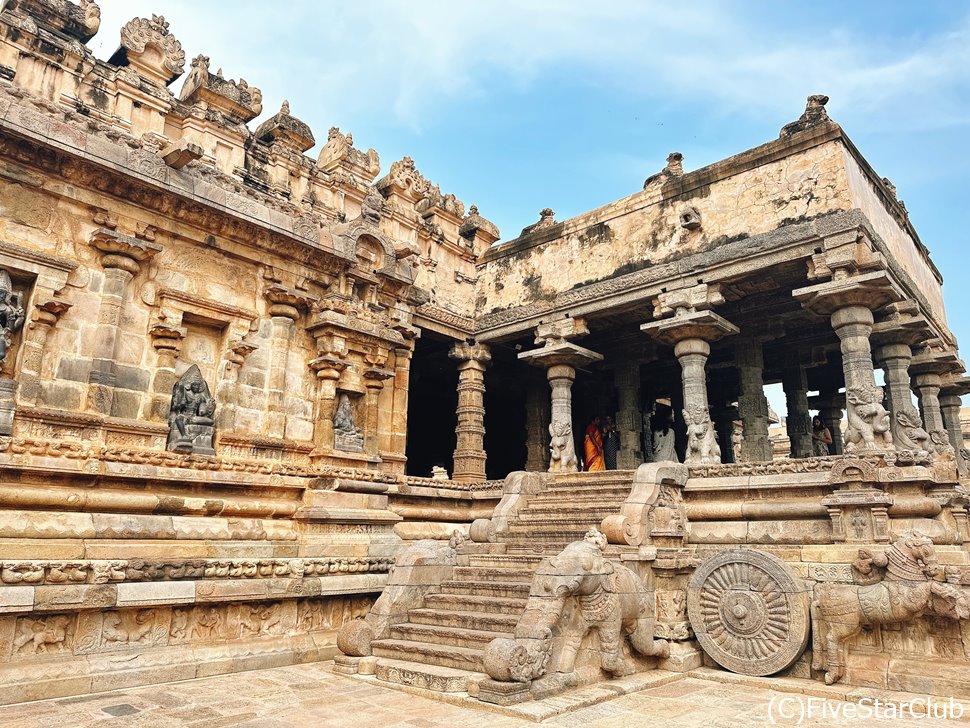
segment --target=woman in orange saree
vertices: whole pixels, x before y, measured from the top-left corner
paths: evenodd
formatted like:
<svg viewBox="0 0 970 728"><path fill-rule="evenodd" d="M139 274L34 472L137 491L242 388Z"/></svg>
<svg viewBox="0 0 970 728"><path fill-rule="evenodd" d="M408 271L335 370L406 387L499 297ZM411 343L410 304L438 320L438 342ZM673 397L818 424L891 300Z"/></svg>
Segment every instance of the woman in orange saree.
<svg viewBox="0 0 970 728"><path fill-rule="evenodd" d="M598 415L591 422L586 429L584 441L584 471L600 471L605 470L605 464L603 454L603 441L600 427L601 421Z"/></svg>

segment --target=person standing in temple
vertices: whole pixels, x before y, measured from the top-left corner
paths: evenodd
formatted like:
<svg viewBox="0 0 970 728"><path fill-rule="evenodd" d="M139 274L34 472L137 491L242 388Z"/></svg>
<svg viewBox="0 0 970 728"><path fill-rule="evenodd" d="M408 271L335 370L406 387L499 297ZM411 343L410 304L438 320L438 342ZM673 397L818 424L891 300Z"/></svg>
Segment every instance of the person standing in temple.
<svg viewBox="0 0 970 728"><path fill-rule="evenodd" d="M813 429L812 433L813 447L813 452L816 457L825 457L830 455L829 447L833 441L831 432L820 416L816 415L813 419Z"/></svg>
<svg viewBox="0 0 970 728"><path fill-rule="evenodd" d="M617 470L617 456L620 445L619 437L613 416L606 416L603 431L603 451L605 467L608 470Z"/></svg>
<svg viewBox="0 0 970 728"><path fill-rule="evenodd" d="M584 440L584 471L600 471L604 470L603 448L603 439L601 431L601 425L602 421L600 417L596 415L586 428Z"/></svg>
<svg viewBox="0 0 970 728"><path fill-rule="evenodd" d="M675 436L673 428L672 415L668 414L658 425L657 429L653 432L653 441L654 461L659 462L668 461L679 462L675 447Z"/></svg>

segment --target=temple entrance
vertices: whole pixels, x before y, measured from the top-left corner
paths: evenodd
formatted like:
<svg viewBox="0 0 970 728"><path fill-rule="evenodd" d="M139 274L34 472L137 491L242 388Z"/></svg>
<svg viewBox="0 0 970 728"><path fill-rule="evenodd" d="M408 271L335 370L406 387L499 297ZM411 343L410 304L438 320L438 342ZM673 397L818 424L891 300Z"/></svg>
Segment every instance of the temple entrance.
<svg viewBox="0 0 970 728"><path fill-rule="evenodd" d="M406 445L406 475L430 477L434 466L445 467L449 474L453 472L453 457L456 441L458 375L456 362L448 356L454 341L425 330L417 340L411 364L408 399L408 423Z"/></svg>

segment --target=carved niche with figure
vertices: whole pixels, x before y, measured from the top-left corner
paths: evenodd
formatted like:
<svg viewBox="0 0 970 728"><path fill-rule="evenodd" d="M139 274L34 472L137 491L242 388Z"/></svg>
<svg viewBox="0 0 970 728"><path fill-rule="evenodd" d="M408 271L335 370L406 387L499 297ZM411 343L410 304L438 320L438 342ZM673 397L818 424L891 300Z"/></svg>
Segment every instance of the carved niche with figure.
<svg viewBox="0 0 970 728"><path fill-rule="evenodd" d="M206 455L213 455L214 451L212 443L214 434L215 401L197 365L192 365L174 385L169 415L169 432L167 449L176 452Z"/></svg>

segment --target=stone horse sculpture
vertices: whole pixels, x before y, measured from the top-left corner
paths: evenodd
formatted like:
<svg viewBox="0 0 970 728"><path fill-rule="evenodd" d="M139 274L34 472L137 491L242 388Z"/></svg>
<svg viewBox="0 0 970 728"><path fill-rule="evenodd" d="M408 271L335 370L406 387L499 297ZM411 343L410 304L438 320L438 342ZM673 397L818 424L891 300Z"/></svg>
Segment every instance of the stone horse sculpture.
<svg viewBox="0 0 970 728"><path fill-rule="evenodd" d="M915 531L897 539L886 552L874 553L863 548L851 566L864 583L860 585L821 583L816 585L811 608L813 627L813 669L825 670L825 684L837 683L844 675L847 642L865 626L906 622L926 614L962 620L970 618L970 601L956 586L932 580L940 571L932 539Z"/></svg>
<svg viewBox="0 0 970 728"><path fill-rule="evenodd" d="M557 556L544 559L537 568L526 607L516 626L513 639L501 638L492 641L486 649L484 657L485 670L494 680L510 682L527 682L545 675L551 658L557 657L557 670L566 674L574 671L576 656L585 637L592 632L598 633L600 649L600 664L603 670L617 676L633 673L636 669L624 656L623 641L625 636L639 655L665 657L669 654L669 643L654 638L655 616L654 595L634 572L605 558L606 537L593 527L582 541L571 542ZM566 615L567 601L576 598L578 608L571 619Z"/></svg>

